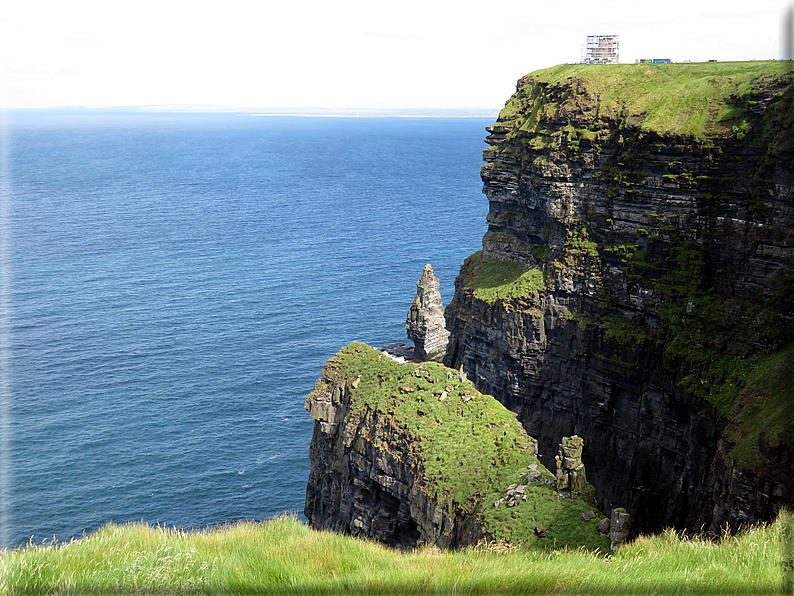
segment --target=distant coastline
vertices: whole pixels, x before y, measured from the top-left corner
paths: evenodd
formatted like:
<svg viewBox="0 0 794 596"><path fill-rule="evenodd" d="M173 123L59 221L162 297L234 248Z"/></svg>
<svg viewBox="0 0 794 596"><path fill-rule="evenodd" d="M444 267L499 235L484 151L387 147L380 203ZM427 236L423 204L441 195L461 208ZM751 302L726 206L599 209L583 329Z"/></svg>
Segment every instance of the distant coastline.
<svg viewBox="0 0 794 596"><path fill-rule="evenodd" d="M237 108L207 105L193 105L170 104L164 105L130 106L63 106L40 108L7 108L3 111L11 113L17 112L32 113L41 112L100 113L195 113L231 114L247 116L341 117L388 117L437 118L441 117L470 118L498 117L501 108L370 108L328 108L314 107L292 108Z"/></svg>

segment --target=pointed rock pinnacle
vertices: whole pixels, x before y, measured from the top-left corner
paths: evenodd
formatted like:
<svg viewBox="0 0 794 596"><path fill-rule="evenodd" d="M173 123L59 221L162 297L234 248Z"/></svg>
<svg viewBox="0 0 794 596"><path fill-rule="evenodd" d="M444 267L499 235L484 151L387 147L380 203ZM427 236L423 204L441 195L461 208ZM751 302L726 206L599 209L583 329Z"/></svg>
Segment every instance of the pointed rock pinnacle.
<svg viewBox="0 0 794 596"><path fill-rule="evenodd" d="M417 284L417 293L408 313L406 324L407 336L415 344L414 355L417 360L425 361L432 360L440 362L445 355L449 334L446 328L444 314L444 309L439 289L439 280L434 274L432 267L429 263L424 268L423 273Z"/></svg>

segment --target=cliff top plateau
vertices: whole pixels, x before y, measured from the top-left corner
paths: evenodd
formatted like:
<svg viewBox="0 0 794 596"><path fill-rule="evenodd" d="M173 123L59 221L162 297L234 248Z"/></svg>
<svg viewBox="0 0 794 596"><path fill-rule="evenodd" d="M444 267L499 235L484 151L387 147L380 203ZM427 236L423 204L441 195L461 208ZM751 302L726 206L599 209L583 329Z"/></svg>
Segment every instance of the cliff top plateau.
<svg viewBox="0 0 794 596"><path fill-rule="evenodd" d="M531 73L519 80L516 91L500 114L497 125L530 133L541 131L551 120L570 125L575 131L578 125L610 120L623 121L625 125L643 132L686 137L702 142L744 136L749 130L750 122L761 114L766 122L756 144L774 150L794 150L794 113L791 109L791 65L786 61L749 62L612 65L591 65L577 64L561 65ZM590 130L586 137L595 138L597 130Z"/></svg>

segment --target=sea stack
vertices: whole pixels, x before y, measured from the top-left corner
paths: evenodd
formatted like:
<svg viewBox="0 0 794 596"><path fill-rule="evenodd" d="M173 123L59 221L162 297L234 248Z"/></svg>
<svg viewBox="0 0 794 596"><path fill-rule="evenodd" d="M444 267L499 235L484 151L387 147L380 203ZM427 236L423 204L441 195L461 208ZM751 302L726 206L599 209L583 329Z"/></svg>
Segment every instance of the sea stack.
<svg viewBox="0 0 794 596"><path fill-rule="evenodd" d="M443 305L439 289L439 280L434 274L431 264L427 264L418 283L416 296L409 310L406 323L407 337L415 343L414 355L415 359L421 361L435 361L439 362L443 359L446 352L449 334L446 328Z"/></svg>

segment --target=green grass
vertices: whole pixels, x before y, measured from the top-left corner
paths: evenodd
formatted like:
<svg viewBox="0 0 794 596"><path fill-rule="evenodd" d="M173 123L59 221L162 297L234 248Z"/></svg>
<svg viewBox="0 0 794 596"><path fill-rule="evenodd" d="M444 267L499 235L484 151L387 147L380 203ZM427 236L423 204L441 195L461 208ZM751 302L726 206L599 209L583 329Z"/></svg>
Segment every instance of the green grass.
<svg viewBox="0 0 794 596"><path fill-rule="evenodd" d="M568 231L568 237L566 241L565 253L566 257L572 257L575 255L580 255L584 257L589 257L596 260L599 256L597 244L591 240L589 231L586 227L582 227L579 231ZM568 258L570 265L577 260Z"/></svg>
<svg viewBox="0 0 794 596"><path fill-rule="evenodd" d="M581 513L595 510L594 506L580 499L564 499L557 495L553 474L541 465L534 453L534 443L513 414L492 397L478 392L470 382L461 378L460 373L436 363L406 364L397 363L366 344L354 342L341 350L327 362L315 392L325 392L344 384L351 392L350 409L345 422L369 434L368 439L383 450L391 451L423 472L423 488L428 495L452 511L474 515L481 521L486 538L547 548L567 546L608 550L608 540L597 532L599 518L583 523ZM513 484L525 484L527 498L512 506L495 504ZM520 476L529 472L529 466L535 466L537 476L530 481ZM396 445L393 429L398 429L400 445ZM377 418L378 424L362 424Z"/></svg>
<svg viewBox="0 0 794 596"><path fill-rule="evenodd" d="M326 532L316 532L289 515L261 523L247 522L199 531L185 531L138 524L106 526L94 534L69 543L41 546L32 545L0 552L0 594L99 594L118 593L197 594L545 594L779 594L782 584L781 561L784 551L781 538L782 518L773 524L755 527L735 537L726 536L716 542L700 537L685 539L671 531L652 537L642 537L620 549L614 556L603 556L584 550L537 551L487 544L461 551L446 551L425 547L410 551L393 551L377 543Z"/></svg>
<svg viewBox="0 0 794 596"><path fill-rule="evenodd" d="M517 262L504 261L494 262L487 262L482 259L482 250L467 258L461 271L461 277L464 281L466 287L473 290L475 297L489 304L504 303L515 299L528 298L546 288L543 271L539 268L533 268ZM537 250L532 253L544 257L547 251Z"/></svg>
<svg viewBox="0 0 794 596"><path fill-rule="evenodd" d="M791 81L787 63L780 61L754 61L749 62L692 63L678 64L592 65L576 64L560 65L528 74L519 81L518 91L508 102L499 117L499 122L511 129L545 134L549 122L560 117L576 120L582 129L570 139L578 147L579 137L596 138L594 131L585 125L605 117L627 121L644 131L693 137L702 141L715 136L733 136L747 129L744 120L752 106L752 96L775 80ZM790 104L783 100L780 115L773 109L769 115L779 120L771 133L782 143L789 143L791 134L780 136L786 127L782 122L790 124L794 115L784 107ZM558 87L560 92L555 99L549 99L548 87Z"/></svg>

